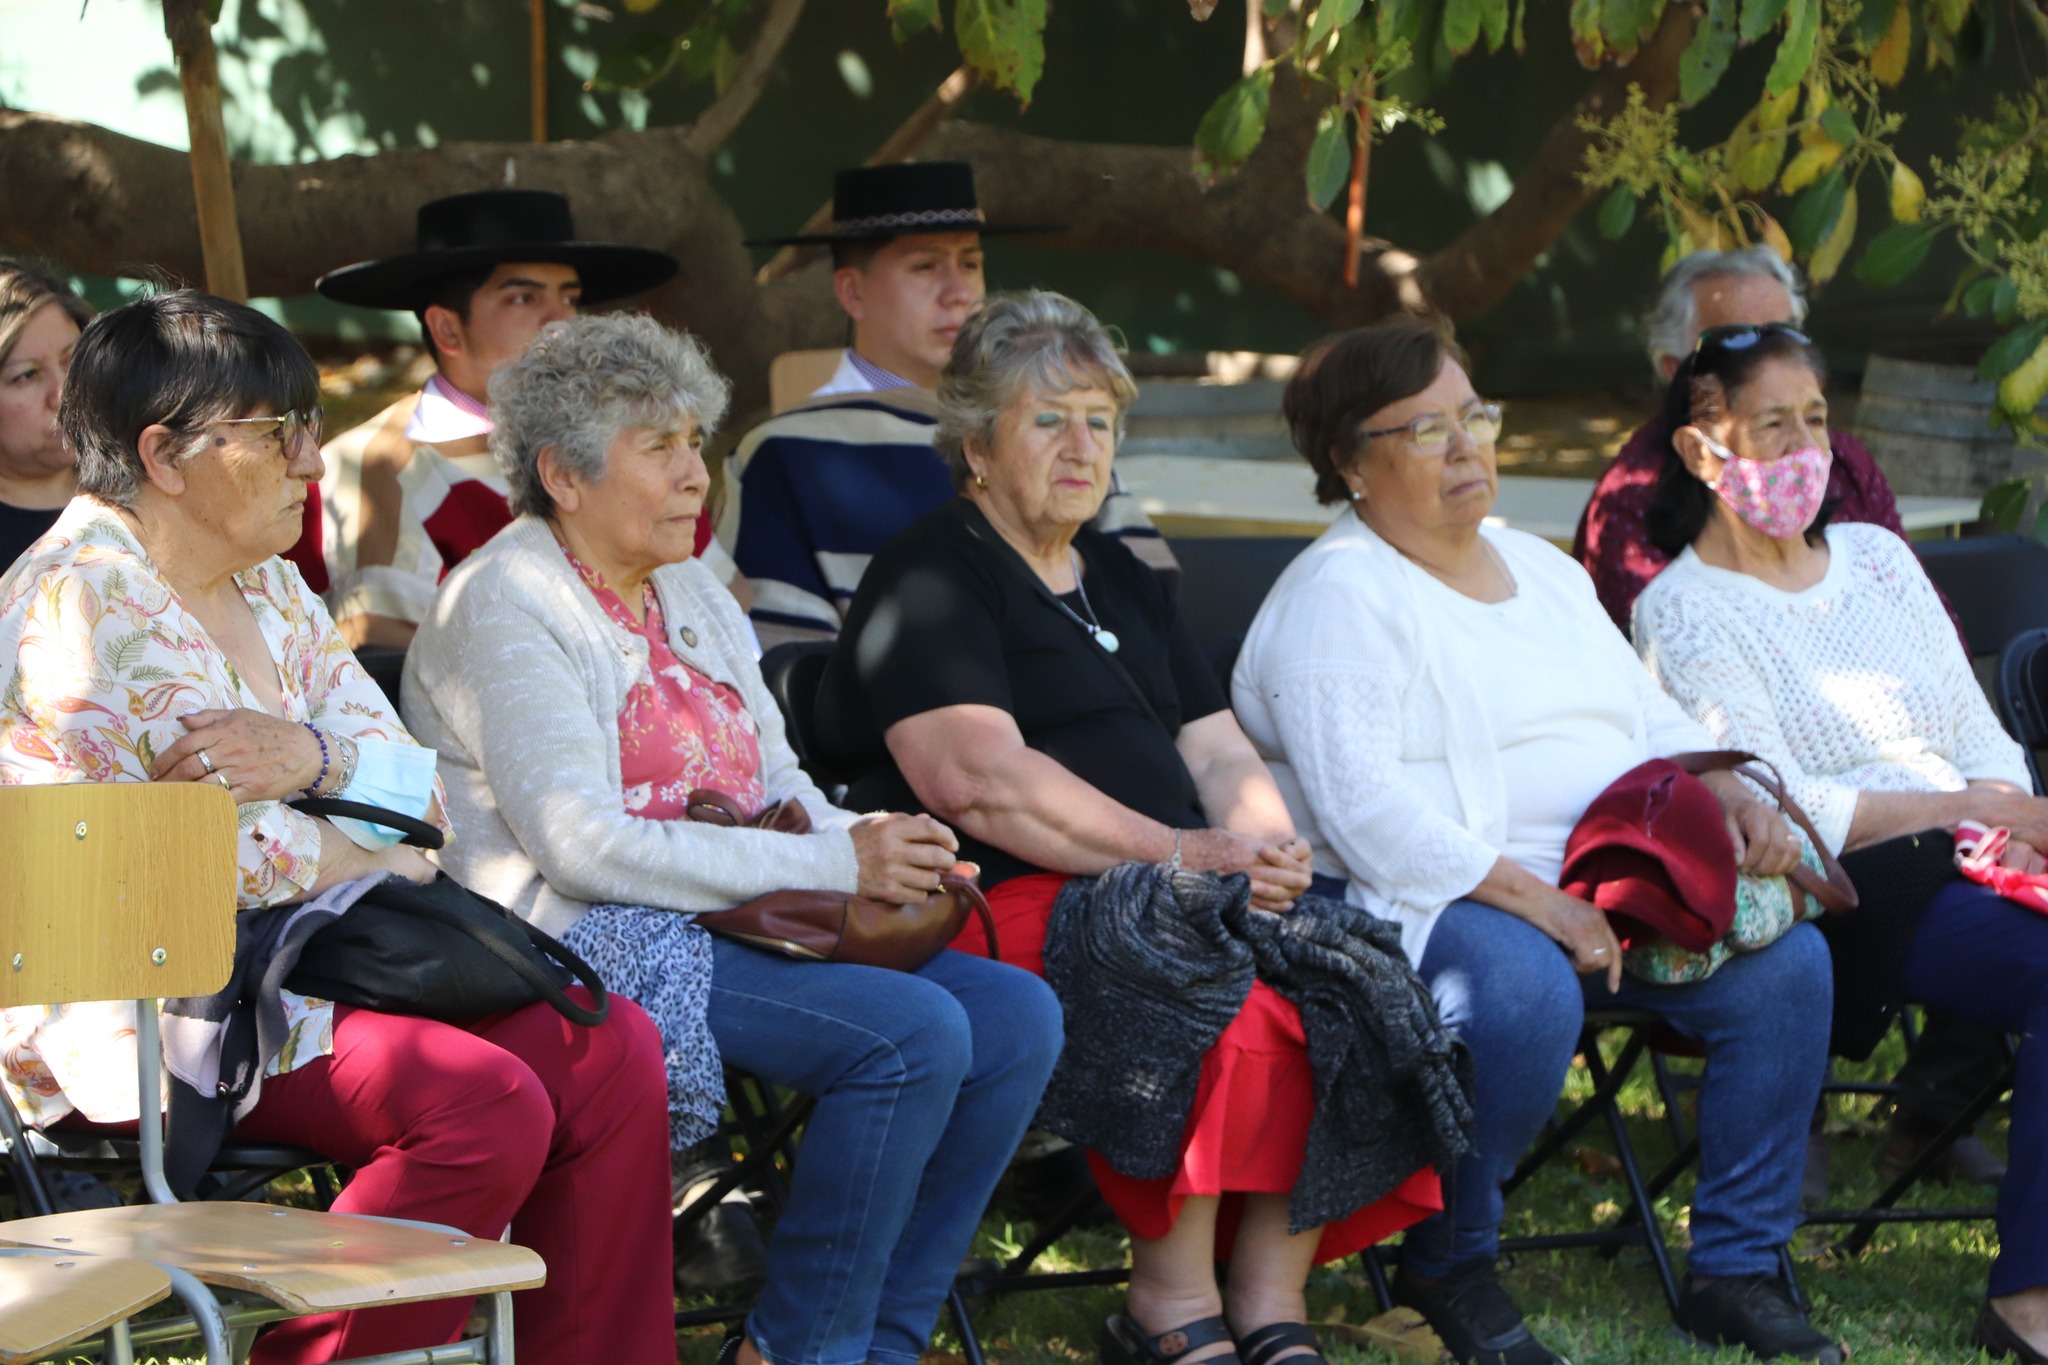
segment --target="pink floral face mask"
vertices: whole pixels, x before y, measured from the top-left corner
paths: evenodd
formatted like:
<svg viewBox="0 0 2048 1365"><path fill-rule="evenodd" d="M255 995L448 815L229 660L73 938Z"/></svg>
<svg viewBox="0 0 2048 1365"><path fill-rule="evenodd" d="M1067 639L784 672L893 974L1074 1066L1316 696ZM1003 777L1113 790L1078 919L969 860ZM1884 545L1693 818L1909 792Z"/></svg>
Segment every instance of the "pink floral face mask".
<svg viewBox="0 0 2048 1365"><path fill-rule="evenodd" d="M1746 459L1707 438L1707 447L1726 462L1718 479L1710 485L1743 521L1770 538L1784 540L1801 536L1815 519L1825 498L1832 459L1830 450L1811 445L1770 461Z"/></svg>

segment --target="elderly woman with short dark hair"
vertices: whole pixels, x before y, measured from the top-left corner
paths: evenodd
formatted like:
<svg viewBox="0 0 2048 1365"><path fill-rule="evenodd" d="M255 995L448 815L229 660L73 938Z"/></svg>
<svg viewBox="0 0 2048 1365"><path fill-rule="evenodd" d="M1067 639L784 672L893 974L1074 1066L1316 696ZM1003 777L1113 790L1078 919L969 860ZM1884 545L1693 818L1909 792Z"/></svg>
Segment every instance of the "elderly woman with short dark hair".
<svg viewBox="0 0 2048 1365"><path fill-rule="evenodd" d="M1804 1141L1825 1068L1831 989L1827 948L1809 923L1680 985L1623 974L1622 948L1601 909L1559 887L1567 839L1590 804L1617 779L1650 758L1713 747L1710 735L1659 690L1606 618L1584 570L1541 538L1491 526L1501 409L1478 396L1447 328L1413 317L1349 332L1309 352L1284 393L1285 415L1324 502L1346 504L1332 526L1284 571L1251 626L1232 681L1238 712L1314 848L1319 883L1399 927L1407 953L1474 1059L1479 1139L1450 1178L1450 1208L1407 1234L1395 1296L1423 1313L1458 1361L1486 1365L1546 1365L1560 1359L1525 1326L1496 1269L1504 1180L1555 1109L1588 1003L1651 1011L1706 1050L1699 1110L1700 1162L1681 1326L1698 1340L1839 1365L1843 1352L1810 1324L1777 1277L1777 1252L1797 1228ZM1709 774L1743 871L1778 877L1800 859L1791 828L1729 773Z"/></svg>
<svg viewBox="0 0 2048 1365"><path fill-rule="evenodd" d="M313 818L283 804L301 795L342 796L446 825L434 767L340 638L320 601L281 555L296 540L307 486L321 474L318 374L311 359L280 325L242 305L187 291L150 296L94 319L79 339L63 395L62 426L78 457L80 494L0 582L0 655L10 670L0 707L0 783L206 781L225 787L240 806L238 905L246 911L297 903L375 875L431 880L433 866L365 825ZM590 1365L673 1363L658 1035L640 1009L617 1001L602 1025L572 1029L544 1003L464 1026L335 1004L281 991L284 1029L237 1107L241 1139L302 1145L353 1171L335 1211L436 1222L492 1239L507 1231L547 1259L548 1285L515 1295L517 1347L526 1358ZM0 1082L33 1125L136 1120L134 1016L125 1003L0 1010ZM264 1365L374 1355L453 1341L469 1314L462 1299L299 1318L270 1328L254 1348ZM592 1204L607 1209L602 1230L586 1220Z"/></svg>
<svg viewBox="0 0 2048 1365"><path fill-rule="evenodd" d="M470 884L555 933L657 1020L667 1047L673 1144L680 1149L711 1130L723 1102L720 1061L816 1098L789 1196L769 1249L766 1289L729 1349L743 1365L916 1365L991 1193L1027 1124L1060 1045L1059 1011L1041 983L1011 967L945 952L915 972L800 960L705 932L692 918L783 889L831 890L901 904L924 900L958 860L954 835L929 815L855 815L835 808L797 765L737 603L691 553L693 525L709 484L701 447L725 409L727 389L698 343L643 316L604 315L553 325L492 381L493 448L510 485L516 520L450 574L408 657L404 696L423 738L438 748L452 807L468 833L447 857ZM805 835L691 822L687 797L699 787L724 792L749 816L777 802L799 802L814 827Z"/></svg>
<svg viewBox="0 0 2048 1365"><path fill-rule="evenodd" d="M1307 852L1264 765L1244 737L1170 590L1123 545L1089 525L1111 488L1111 459L1136 387L1113 343L1086 309L1055 293L993 296L961 332L941 382L938 446L952 463L960 496L885 547L865 573L820 692L819 734L836 766L857 774L852 801L927 809L961 830L962 855L982 866L1005 959L1061 979L1058 943L1086 933L1101 952L1122 954L1120 887L1147 888L1163 934L1204 914L1201 946L1182 945L1184 975L1161 996L1197 1004L1260 912L1287 911L1308 887ZM1099 1186L1132 1235L1133 1268L1124 1311L1106 1322L1100 1349L1109 1365L1209 1359L1233 1346L1248 1365L1317 1352L1304 1320L1303 1286L1312 1264L1354 1252L1437 1206L1434 1176L1405 1164L1379 1193L1302 1227L1290 1214L1291 1195L1329 1172L1303 1166L1318 1101L1301 1010L1267 980L1245 972L1176 1071L1134 1034L1102 1039L1109 999L1061 985L1074 1052L1133 1054L1133 1066L1162 1073L1106 1097L1097 1115L1076 1115L1056 1078L1045 1122L1086 1145ZM1161 1153L1130 1153L1113 1139L1165 1118ZM1132 1010L1126 1017L1143 1027L1165 1010ZM1218 1255L1233 1265L1224 1291L1216 1283ZM1165 1074L1186 1079L1179 1100Z"/></svg>

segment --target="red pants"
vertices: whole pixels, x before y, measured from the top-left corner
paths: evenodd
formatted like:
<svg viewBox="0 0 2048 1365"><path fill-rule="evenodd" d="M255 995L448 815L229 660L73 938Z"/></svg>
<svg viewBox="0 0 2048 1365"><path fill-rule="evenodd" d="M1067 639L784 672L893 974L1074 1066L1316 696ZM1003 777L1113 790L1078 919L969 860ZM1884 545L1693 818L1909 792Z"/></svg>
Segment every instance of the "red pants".
<svg viewBox="0 0 2048 1365"><path fill-rule="evenodd" d="M1264 982L1254 982L1244 1006L1205 1056L1182 1144L1182 1166L1175 1175L1151 1181L1122 1175L1092 1150L1087 1155L1103 1197L1133 1236L1154 1241L1170 1232L1187 1197L1222 1196L1217 1228L1216 1259L1229 1260L1246 1193L1289 1193L1299 1175L1314 1109L1314 1087L1299 1010ZM1424 1167L1385 1198L1323 1228L1316 1255L1318 1263L1342 1259L1440 1211L1443 1206L1437 1174ZM1004 962L1043 976L1043 942L1054 903L1066 877L1039 873L1003 883L988 896ZM985 954L985 939L972 921L953 944L956 950Z"/></svg>
<svg viewBox="0 0 2048 1365"><path fill-rule="evenodd" d="M548 1365L671 1365L675 1360L667 1116L662 1045L653 1022L632 1002L613 996L606 1024L584 1029L541 1003L467 1028L337 1006L334 1054L265 1081L258 1105L235 1130L239 1138L304 1145L355 1171L333 1211L443 1223L494 1240L510 1225L513 1241L539 1252L547 1264L546 1285L514 1295L515 1346L522 1360ZM255 1347L254 1365L295 1365L450 1342L458 1336L474 1301L442 1300L291 1320L271 1328Z"/></svg>

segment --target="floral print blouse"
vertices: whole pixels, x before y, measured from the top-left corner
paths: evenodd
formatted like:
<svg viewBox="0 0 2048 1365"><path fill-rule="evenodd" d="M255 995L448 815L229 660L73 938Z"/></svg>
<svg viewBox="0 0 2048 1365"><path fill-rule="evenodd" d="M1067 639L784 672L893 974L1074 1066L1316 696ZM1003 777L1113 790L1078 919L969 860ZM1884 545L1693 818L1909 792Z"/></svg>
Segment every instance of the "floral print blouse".
<svg viewBox="0 0 2048 1365"><path fill-rule="evenodd" d="M116 511L80 496L0 580L0 784L149 780L156 756L185 733L178 717L207 708L264 708L226 656L180 602ZM132 1005L128 1001L0 1009L0 1080L30 1122L42 1127L75 1109L97 1122L136 1118ZM384 694L358 665L318 598L285 561L273 557L235 576L277 666L285 718L354 737L413 743ZM274 801L244 803L239 809L239 904L246 909L303 898L319 875L319 823ZM276 1075L332 1051L332 1008L326 1002L285 995L290 1036L270 1071ZM434 819L445 824L437 781Z"/></svg>
<svg viewBox="0 0 2048 1365"><path fill-rule="evenodd" d="M648 666L630 690L619 714L621 773L626 813L655 821L684 818L689 791L709 787L731 796L743 811L754 812L766 803L757 727L739 691L686 665L671 649L658 599L651 582L643 586L644 624L635 621L618 593L563 545L563 552L612 621L648 641Z"/></svg>

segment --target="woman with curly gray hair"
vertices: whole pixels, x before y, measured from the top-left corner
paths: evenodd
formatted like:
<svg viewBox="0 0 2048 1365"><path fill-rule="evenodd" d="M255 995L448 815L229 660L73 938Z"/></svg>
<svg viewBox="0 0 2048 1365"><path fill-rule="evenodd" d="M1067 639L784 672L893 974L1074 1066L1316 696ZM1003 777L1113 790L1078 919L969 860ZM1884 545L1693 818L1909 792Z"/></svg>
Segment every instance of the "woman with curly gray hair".
<svg viewBox="0 0 2048 1365"><path fill-rule="evenodd" d="M1379 1163L1374 1185L1317 1202L1336 1163L1306 1161L1317 1099L1302 1011L1237 954L1280 913L1305 932L1347 912L1331 902L1295 910L1310 881L1309 859L1272 777L1241 730L1171 591L1122 544L1089 525L1110 489L1112 456L1136 387L1110 336L1085 308L1055 293L996 295L963 328L941 381L939 444L963 494L890 543L865 573L820 692L819 735L835 767L859 774L850 801L927 809L961 830L962 854L981 865L1005 961L1047 973L1065 1004L1074 1044L1049 1090L1042 1123L1086 1148L1099 1187L1132 1236L1132 1270L1124 1311L1107 1320L1100 1343L1104 1365L1317 1360L1317 1338L1305 1325L1304 1285L1312 1264L1348 1255L1436 1208L1437 1188L1423 1161ZM1102 1037L1122 984L1062 968L1060 943L1087 939L1064 962L1154 947L1142 925L1126 931L1121 887L1140 887L1159 910L1155 922L1187 925L1203 943L1160 951L1183 975L1156 984L1156 998L1213 1011L1212 1027L1175 1038L1173 1063L1144 1036ZM1150 1072L1119 1084L1082 1076L1095 1054L1116 1053ZM1094 1129L1068 1100L1092 1088L1101 1095ZM1161 1139L1143 1156L1124 1146L1118 1132L1157 1132ZM1396 1098L1379 1109L1387 1131L1405 1125L1407 1104ZM1218 1290L1215 1261L1231 1261L1227 1290ZM1354 1172L1375 1163L1354 1150L1346 1158ZM1380 949L1389 981L1406 973ZM1205 1000L1209 984L1225 976L1231 988Z"/></svg>
<svg viewBox="0 0 2048 1365"><path fill-rule="evenodd" d="M933 817L838 811L798 767L737 603L689 553L708 478L700 451L728 396L700 344L645 317L607 315L554 325L492 382L493 442L519 518L450 574L408 657L404 698L423 742L433 745L466 837L444 856L464 881L556 934L655 1018L666 1045L673 1145L679 1150L711 1131L723 1102L720 1060L817 1099L788 1202L769 1250L767 1287L729 1352L744 1365L916 1364L994 1185L1031 1116L1061 1042L1058 1008L1043 984L1020 970L947 952L914 973L793 959L706 933L692 918L786 888L828 889L901 904L924 900L957 861L957 839ZM751 814L777 802L800 802L813 833L722 827L685 818L695 788L719 789Z"/></svg>

